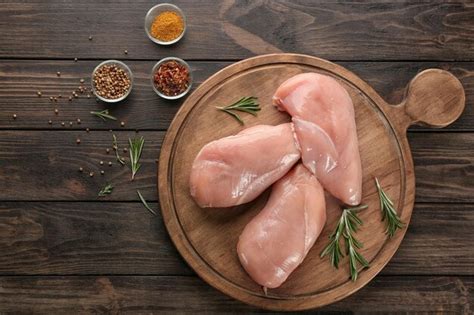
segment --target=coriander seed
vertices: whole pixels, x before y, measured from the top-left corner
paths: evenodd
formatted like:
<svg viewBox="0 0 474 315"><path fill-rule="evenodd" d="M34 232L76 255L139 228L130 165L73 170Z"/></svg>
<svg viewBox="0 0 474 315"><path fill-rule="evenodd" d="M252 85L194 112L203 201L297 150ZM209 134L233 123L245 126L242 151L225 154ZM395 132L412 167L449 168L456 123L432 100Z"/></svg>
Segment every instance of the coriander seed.
<svg viewBox="0 0 474 315"><path fill-rule="evenodd" d="M90 177L93 177L94 175L93 171L92 173L91 171L89 174Z"/></svg>
<svg viewBox="0 0 474 315"><path fill-rule="evenodd" d="M104 175L105 174L104 170L102 170L100 171L101 175Z"/></svg>
<svg viewBox="0 0 474 315"><path fill-rule="evenodd" d="M83 168L81 167L79 167L79 172L83 172Z"/></svg>
<svg viewBox="0 0 474 315"><path fill-rule="evenodd" d="M38 97L41 97L42 96L42 92L40 91L37 92Z"/></svg>
<svg viewBox="0 0 474 315"><path fill-rule="evenodd" d="M78 139L76 139L76 143L79 144L81 143L81 141L78 137Z"/></svg>

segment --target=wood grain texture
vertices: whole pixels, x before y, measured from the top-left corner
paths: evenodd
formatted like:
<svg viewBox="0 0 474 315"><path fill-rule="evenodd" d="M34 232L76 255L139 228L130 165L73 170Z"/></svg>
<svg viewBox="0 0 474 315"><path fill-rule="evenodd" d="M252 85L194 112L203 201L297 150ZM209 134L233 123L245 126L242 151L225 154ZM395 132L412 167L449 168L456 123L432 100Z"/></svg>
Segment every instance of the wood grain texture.
<svg viewBox="0 0 474 315"><path fill-rule="evenodd" d="M103 200L130 201L138 200L134 189L140 189L147 200L156 201L156 161L165 132L139 132L145 139L144 155L141 160L142 167L133 183L129 182L130 168L121 167L116 163L113 153L106 154L106 147L111 148L112 134L107 131L92 131L88 134L83 130L73 131L63 130L58 132L40 131L0 131L0 200L97 200L97 194L106 181L110 181L117 186L114 193ZM408 134L415 165L415 174L417 178L416 202L474 202L474 150L474 133L459 133L424 132ZM135 132L115 130L120 145L123 149L129 137L133 137ZM112 161L113 167L99 166L102 159L105 163ZM87 172L91 170L96 173L91 179ZM106 173L103 177L99 175L100 169L104 169ZM86 172L82 174L77 170L82 166ZM77 145L76 140L79 136L81 144ZM120 153L128 159L128 154Z"/></svg>
<svg viewBox="0 0 474 315"><path fill-rule="evenodd" d="M317 3L310 1L259 1L245 2L228 0L220 2L183 0L174 2L183 9L187 17L188 29L182 41L172 47L159 47L148 39L143 28L145 14L153 4L148 1L134 1L133 7L126 2L90 1L79 2L39 1L27 3L20 1L9 1L3 5L0 14L0 27L8 29L0 38L0 57L55 58L116 58L155 59L159 56L174 55L187 59L240 59L259 54L279 52L296 52L316 55L322 58L337 60L392 60L396 59L415 60L474 60L473 48L474 43L472 15L474 8L468 3L366 3ZM93 35L93 41L88 40L89 35ZM128 56L123 53L124 49L129 51Z"/></svg>
<svg viewBox="0 0 474 315"><path fill-rule="evenodd" d="M160 98L151 90L149 75L154 62L148 61L127 61L134 74L135 82L132 93L128 99L118 104L110 106L96 102L94 98L88 99L84 95L70 103L65 96L78 87L80 78L85 78L87 87L89 86L90 74L98 62L92 61L80 61L76 63L72 61L24 61L18 60L10 61L0 60L0 129L63 129L59 123L63 120L80 118L83 123L79 126L74 124L73 129L91 128L105 130L118 127L119 122L105 122L91 115L89 111L107 108L121 121L127 122L124 129L159 130L166 130L183 101L181 100L170 102ZM408 82L419 72L428 68L440 68L451 72L462 82L466 95L466 107L461 117L454 123L442 130L473 131L474 107L474 62L343 62L342 65L358 75L376 90L389 103L396 104L401 102ZM195 80L194 84L195 88L212 74L230 64L229 62L191 62ZM60 92L64 97L57 103L52 103L48 96L57 96ZM54 116L54 108L59 108L59 116ZM36 91L42 91L43 97L37 98ZM11 116L16 112L18 119L14 121ZM58 70L62 73L60 79L55 75ZM422 127L413 127L412 130L422 130ZM54 122L48 125L50 119Z"/></svg>
<svg viewBox="0 0 474 315"><path fill-rule="evenodd" d="M151 207L157 211L157 216L151 216L140 202L115 203L99 202L4 202L0 204L0 275L101 275L105 274L130 275L194 275L193 271L186 265L173 246L164 225L157 203L150 203ZM474 236L474 204L416 204L405 238L396 254L382 271L381 275L465 275L474 276L474 250L470 243Z"/></svg>
<svg viewBox="0 0 474 315"><path fill-rule="evenodd" d="M215 313L229 313L244 312L248 314L262 313L261 310L245 305L222 294L195 277L178 277L174 276L152 277L101 276L97 277L25 277L0 277L0 313L69 314L136 314L167 313L194 313L198 312ZM426 277L379 277L375 279L359 292L344 300L324 308L311 312L311 314L330 314L334 312L341 312L353 314L367 314L375 311L387 314L396 314L408 312L435 313L471 314L474 301L474 277L444 277L428 276Z"/></svg>
<svg viewBox="0 0 474 315"><path fill-rule="evenodd" d="M406 135L407 127L416 123L439 127L448 125L459 117L465 106L464 90L458 79L448 72L440 69L429 69L422 72L410 81L406 97L401 104L390 106L367 84L343 67L318 58L294 54L270 54L248 59L230 66L210 77L188 98L176 115L165 137L160 154L158 185L162 215L171 238L182 256L201 278L219 290L241 301L270 310L294 311L324 306L347 297L364 286L385 266L396 251L405 233L404 228L389 240L373 235L384 235L385 226L380 223L379 201L374 186L374 177L378 177L386 191L391 197L402 221L408 225L414 204L415 184L412 158ZM236 253L228 249L236 246L241 231L248 223L265 205L268 196L261 196L252 202L230 209L201 209L188 193L190 172L195 157L204 145L214 140L240 132L243 128L237 124L229 124L218 118L219 113L213 108L229 98L238 99L235 91L246 91L262 100L271 99L276 87L289 78L303 72L316 72L333 77L348 91L354 105L363 178L362 183L363 188L362 201L369 208L359 215L369 228L358 234L358 239L366 246L360 251L372 266L359 274L358 282L350 282L347 270L330 268L319 256L324 247L322 240L327 239L337 224L338 212L327 210L328 220L318 240L301 265L281 286L263 293L260 285L256 284L242 268ZM288 121L288 115L277 111L274 107L266 106L260 111L257 119L247 120L249 126L260 124L277 125ZM319 274L333 274L317 282L313 281ZM216 122L211 126L204 124L209 120Z"/></svg>
<svg viewBox="0 0 474 315"><path fill-rule="evenodd" d="M92 131L88 133L84 130L73 131L63 130L58 132L44 131L0 131L0 146L1 150L0 167L0 200L101 200L105 201L114 200L120 200L139 201L136 189L141 191L145 199L156 201L156 165L164 132L142 132L136 133L132 131ZM122 148L128 148L128 139L141 136L146 139L140 161L141 167L132 183L129 163L129 153L124 153ZM128 165L123 166L118 163L112 148L113 134L117 136L120 154ZM97 194L107 183L111 183L115 188L111 195L99 198ZM110 153L106 154L106 148L110 148ZM104 170L105 174L101 175L99 170ZM88 172L93 172L94 176L90 177ZM77 139L81 140L80 144L75 143ZM78 171L81 166L85 171ZM108 162L112 162L112 166L108 166ZM100 166L100 160L105 163Z"/></svg>

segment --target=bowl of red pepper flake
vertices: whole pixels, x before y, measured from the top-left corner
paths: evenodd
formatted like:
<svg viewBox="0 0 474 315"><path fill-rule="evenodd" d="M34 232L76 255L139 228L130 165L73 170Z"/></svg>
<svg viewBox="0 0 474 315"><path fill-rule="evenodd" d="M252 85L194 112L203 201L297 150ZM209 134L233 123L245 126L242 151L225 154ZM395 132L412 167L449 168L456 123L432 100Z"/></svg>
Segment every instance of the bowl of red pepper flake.
<svg viewBox="0 0 474 315"><path fill-rule="evenodd" d="M174 57L169 57L161 60L154 65L152 72L152 85L155 92L160 96L166 99L177 99L187 94L191 88L192 82L192 76L189 65L182 59Z"/></svg>

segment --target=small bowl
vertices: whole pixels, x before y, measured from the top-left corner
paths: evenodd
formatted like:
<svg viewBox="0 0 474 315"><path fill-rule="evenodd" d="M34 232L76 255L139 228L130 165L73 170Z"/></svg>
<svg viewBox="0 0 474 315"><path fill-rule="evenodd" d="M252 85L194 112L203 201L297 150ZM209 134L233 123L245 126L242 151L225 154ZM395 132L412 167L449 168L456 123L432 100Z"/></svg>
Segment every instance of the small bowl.
<svg viewBox="0 0 474 315"><path fill-rule="evenodd" d="M178 99L182 97L188 93L191 90L193 82L193 77L191 69L188 63L181 59L176 57L168 57L162 59L155 64L152 70L151 77L151 83L154 91L161 97L165 99L172 100ZM173 96L169 96L164 94L157 89L154 82L154 75L157 70L161 64L166 62L168 61L175 61L183 65L188 69L189 75L189 83L188 87L185 91L180 94Z"/></svg>
<svg viewBox="0 0 474 315"><path fill-rule="evenodd" d="M147 13L145 19L145 30L150 40L160 45L171 45L179 41L184 35L186 31L186 18L183 12L180 8L175 5L167 3L163 3L153 6ZM156 16L165 11L171 11L176 13L181 16L184 24L183 31L177 38L171 41L161 41L157 39L151 35L150 30L152 24Z"/></svg>
<svg viewBox="0 0 474 315"><path fill-rule="evenodd" d="M92 90L97 98L105 102L110 103L114 103L119 102L125 99L130 93L133 87L133 81L134 83L133 75L129 67L124 63L120 61L116 60L107 60L102 62L94 68L93 73L92 71L91 80ZM115 65L119 67L125 71L126 72L130 79L130 87L128 91L122 96L118 98L114 99L108 99L101 96L96 92L96 88L94 82L94 73L101 67L105 65Z"/></svg>

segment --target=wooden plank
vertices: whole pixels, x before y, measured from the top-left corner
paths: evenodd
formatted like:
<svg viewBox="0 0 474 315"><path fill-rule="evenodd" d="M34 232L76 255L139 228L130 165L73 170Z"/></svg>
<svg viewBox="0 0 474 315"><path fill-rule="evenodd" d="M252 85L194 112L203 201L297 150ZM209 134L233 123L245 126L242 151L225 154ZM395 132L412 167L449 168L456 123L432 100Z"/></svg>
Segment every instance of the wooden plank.
<svg viewBox="0 0 474 315"><path fill-rule="evenodd" d="M176 313L214 312L223 313L233 313L239 311L249 314L260 313L259 309L243 304L224 295L195 277L155 277L105 276L91 277L0 277L0 313L78 314L93 313L123 314ZM338 311L362 314L374 311L386 313L401 313L406 312L470 314L472 310L474 283L473 277L432 277L377 277L364 288L346 299L317 310L322 313Z"/></svg>
<svg viewBox="0 0 474 315"><path fill-rule="evenodd" d="M112 147L112 133L105 131L92 131L88 133L82 130L72 131L64 130L60 132L42 131L0 131L0 200L98 200L97 193L108 181L116 186L114 193L104 199L106 200L127 201L138 201L135 189L140 189L147 200L157 201L156 178L157 167L156 163L164 132L151 131L139 132L146 140L144 151L141 160L142 166L134 182L130 182L130 169L126 166L118 166L113 153L107 154L105 149ZM474 202L473 165L474 157L474 133L454 133L425 132L408 134L413 152L417 182L416 201L421 202ZM128 138L136 136L133 131L116 131L120 148L127 146ZM99 161L113 162L113 166L100 165ZM94 177L88 177L89 170L95 173ZM81 144L76 144L76 138L81 138ZM84 174L78 171L80 167L84 167ZM100 175L101 169L105 170L105 176ZM128 160L128 154L120 153Z"/></svg>
<svg viewBox="0 0 474 315"><path fill-rule="evenodd" d="M62 129L60 121L81 119L82 125L73 125L74 129L92 128L105 130L118 127L119 122L105 122L91 115L89 111L107 108L120 120L126 123L125 129L163 130L167 128L182 103L182 100L172 102L161 99L152 90L150 84L150 72L154 62L148 61L132 61L128 62L134 74L135 84L132 93L128 99L119 104L110 106L96 102L94 98L88 99L85 94L69 103L67 96L79 86L79 80L84 77L87 88L90 83L90 74L98 62L92 61L33 61L0 61L0 105L2 109L0 116L0 129ZM450 71L460 79L466 92L466 108L462 116L452 125L441 130L473 130L474 108L474 62L342 62L341 64L364 79L383 97L389 102L396 104L402 100L406 85L420 71L429 68L440 68ZM194 72L195 88L212 74L230 64L229 62L190 62ZM59 95L64 96L56 103L50 102L49 97ZM59 108L59 116L54 114L54 108ZM43 95L40 99L36 94L40 90ZM17 114L18 118L13 121L12 114ZM62 73L59 79L56 74L57 70ZM270 100L266 100L263 105L270 105ZM52 120L53 124L48 126L48 120Z"/></svg>
<svg viewBox="0 0 474 315"><path fill-rule="evenodd" d="M0 167L0 200L99 200L98 193L107 183L111 183L115 188L111 196L101 197L105 200L126 200L139 201L136 191L138 188L147 200L157 200L156 179L157 168L156 164L164 132L142 132L138 133L131 131L92 131L88 133L84 130L72 131L65 130L60 132L42 131L0 131L0 146L1 150ZM146 140L140 161L141 167L132 183L131 179L131 171L129 167L129 153L124 153L123 148L128 148L128 139L143 136ZM117 161L112 147L113 143L113 133L118 139L119 154L125 159L126 166L120 165ZM100 170L104 170L105 174L101 175ZM77 139L81 140L81 144L77 144ZM111 153L105 152L108 147ZM94 173L93 177L90 176L90 171ZM109 167L108 162L113 163ZM80 167L84 169L80 172Z"/></svg>
<svg viewBox="0 0 474 315"><path fill-rule="evenodd" d="M157 210L157 217L150 215L141 203L81 202L4 202L0 204L0 275L91 275L110 274L133 275L193 275L193 271L184 263L172 244L164 227L158 204L150 203L153 209ZM408 231L399 249L388 265L381 271L382 275L467 275L474 276L474 249L470 241L474 238L474 205L461 204L457 205L416 204Z"/></svg>
<svg viewBox="0 0 474 315"><path fill-rule="evenodd" d="M0 57L51 58L116 58L155 59L159 55L175 55L189 59L209 59L209 57L223 59L239 59L259 54L284 51L318 55L326 59L349 60L470 60L474 60L472 25L473 7L467 3L361 3L341 2L317 3L309 1L245 2L227 1L223 2L182 0L173 1L183 9L187 17L188 29L184 39L178 44L171 47L159 47L147 38L143 26L146 12L153 4L147 1L134 1L133 6L126 2L116 3L90 1L70 2L55 1L27 3L16 0L3 5L0 15L0 27L5 30L0 40ZM88 40L89 35L93 35L93 40ZM129 53L124 55L125 48Z"/></svg>

